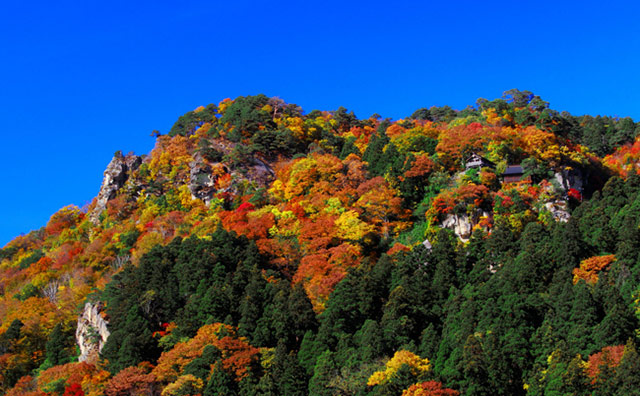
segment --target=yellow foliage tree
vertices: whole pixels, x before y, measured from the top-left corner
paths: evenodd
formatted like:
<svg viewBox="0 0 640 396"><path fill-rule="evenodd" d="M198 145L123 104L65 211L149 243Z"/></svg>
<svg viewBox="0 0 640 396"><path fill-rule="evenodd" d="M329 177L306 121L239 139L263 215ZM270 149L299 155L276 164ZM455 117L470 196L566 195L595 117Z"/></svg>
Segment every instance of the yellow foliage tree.
<svg viewBox="0 0 640 396"><path fill-rule="evenodd" d="M335 223L337 230L337 235L341 238L354 241L360 240L367 234L374 231L375 227L366 223L359 219L358 212L351 210L341 214Z"/></svg>
<svg viewBox="0 0 640 396"><path fill-rule="evenodd" d="M181 376L174 382L170 384L165 387L161 394L163 396L172 396L193 395L200 394L203 388L204 384L202 379L198 378L191 374L187 374Z"/></svg>
<svg viewBox="0 0 640 396"><path fill-rule="evenodd" d="M404 365L409 366L412 374L416 376L430 371L431 367L430 363L428 359L423 359L409 351L401 350L396 352L392 358L386 363L384 371L378 371L372 374L368 380L367 385L372 386L383 384L389 381L398 370Z"/></svg>

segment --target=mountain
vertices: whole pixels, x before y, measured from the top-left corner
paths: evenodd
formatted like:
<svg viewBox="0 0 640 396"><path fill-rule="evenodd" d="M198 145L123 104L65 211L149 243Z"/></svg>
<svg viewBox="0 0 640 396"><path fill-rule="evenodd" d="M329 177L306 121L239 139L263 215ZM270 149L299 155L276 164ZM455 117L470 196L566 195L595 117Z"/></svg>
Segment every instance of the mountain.
<svg viewBox="0 0 640 396"><path fill-rule="evenodd" d="M545 101L527 91L510 90L497 100L479 99L476 106L457 111L446 106L419 109L406 119L394 121L375 115L363 120L346 110L304 112L299 106L262 95L235 98L198 108L180 117L166 135L156 131L156 147L147 155L114 153L97 196L87 208L63 207L41 229L16 238L0 250L0 389L6 395L308 395L454 395L631 394L637 390L640 367L636 338L640 328L640 150L639 125L629 118L577 116L552 110Z"/></svg>

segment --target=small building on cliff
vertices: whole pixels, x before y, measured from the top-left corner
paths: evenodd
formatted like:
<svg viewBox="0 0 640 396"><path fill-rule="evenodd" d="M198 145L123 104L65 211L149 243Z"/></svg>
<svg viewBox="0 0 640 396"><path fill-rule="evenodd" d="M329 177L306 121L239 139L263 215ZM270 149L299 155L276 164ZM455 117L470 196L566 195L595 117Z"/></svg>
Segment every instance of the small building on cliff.
<svg viewBox="0 0 640 396"><path fill-rule="evenodd" d="M495 164L489 160L481 156L476 153L471 153L465 162L465 168L466 170L475 168L478 169L485 167L488 167L493 169L495 168Z"/></svg>
<svg viewBox="0 0 640 396"><path fill-rule="evenodd" d="M518 182L524 180L530 180L530 177L524 178L524 171L521 165L509 165L501 175L501 179L503 183L513 183Z"/></svg>

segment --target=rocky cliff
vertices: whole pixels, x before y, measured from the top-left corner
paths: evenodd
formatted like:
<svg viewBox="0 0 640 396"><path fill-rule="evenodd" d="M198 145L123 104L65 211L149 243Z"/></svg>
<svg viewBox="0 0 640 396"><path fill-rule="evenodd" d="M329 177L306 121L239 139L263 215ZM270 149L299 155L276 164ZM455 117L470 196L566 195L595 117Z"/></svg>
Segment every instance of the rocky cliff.
<svg viewBox="0 0 640 396"><path fill-rule="evenodd" d="M126 182L131 172L138 168L142 162L142 157L130 154L125 156L117 152L105 170L102 186L97 197L96 204L92 211L88 215L93 224L98 224L100 215L106 207L107 203L116 196L117 192Z"/></svg>
<svg viewBox="0 0 640 396"><path fill-rule="evenodd" d="M571 168L567 167L558 171L554 173L554 179L561 187L565 193L571 189L578 190L576 191L583 192L585 185L585 178L582 171L579 169Z"/></svg>
<svg viewBox="0 0 640 396"><path fill-rule="evenodd" d="M78 359L81 362L85 361L90 362L96 361L101 350L109 337L110 333L107 327L108 323L103 316L103 307L102 303L91 303L87 302L81 315L79 315L76 332L76 342L80 350L80 355Z"/></svg>

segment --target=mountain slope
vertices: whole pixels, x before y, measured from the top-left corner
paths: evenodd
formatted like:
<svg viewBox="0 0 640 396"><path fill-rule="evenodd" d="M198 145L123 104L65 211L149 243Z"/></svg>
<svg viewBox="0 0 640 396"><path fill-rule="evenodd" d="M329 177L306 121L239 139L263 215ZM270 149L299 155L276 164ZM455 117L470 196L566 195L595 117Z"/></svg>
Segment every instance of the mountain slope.
<svg viewBox="0 0 640 396"><path fill-rule="evenodd" d="M360 119L345 110L303 113L298 106L261 95L239 98L199 108L180 117L167 135L160 135L150 155L116 154L107 168L99 194L88 208L63 207L42 229L13 240L0 251L0 363L3 390L13 394L50 393L121 394L134 391L168 394L395 394L425 391L471 394L582 393L632 387L640 365L635 348L639 288L638 229L637 125L631 120L559 114L531 93L512 90L496 101L479 100L476 108L455 111L447 107L418 110L406 120ZM83 309L92 319L76 322ZM74 332L83 339L76 353ZM85 362L71 363L80 354Z"/></svg>

